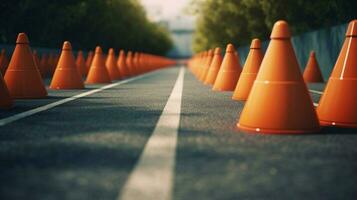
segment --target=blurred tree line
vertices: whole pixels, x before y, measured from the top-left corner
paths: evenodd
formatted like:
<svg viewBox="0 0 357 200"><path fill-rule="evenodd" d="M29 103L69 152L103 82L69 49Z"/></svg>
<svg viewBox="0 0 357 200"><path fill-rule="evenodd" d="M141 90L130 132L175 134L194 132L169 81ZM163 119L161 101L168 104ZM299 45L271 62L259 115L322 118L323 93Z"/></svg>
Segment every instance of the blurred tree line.
<svg viewBox="0 0 357 200"><path fill-rule="evenodd" d="M54 48L59 48L64 40L69 40L74 48L86 50L93 49L96 45L100 45L104 48L111 47L157 54L163 54L169 50L172 45L171 40L167 31L161 27L148 21L144 10L138 0L0 0L0 43L14 44L16 37L19 32L27 32L32 46L40 46Z"/></svg>
<svg viewBox="0 0 357 200"><path fill-rule="evenodd" d="M277 20L282 19L287 20L290 26L293 35L308 31L340 24L347 23L356 17L357 0L254 0L193 0L188 12L197 16L197 25L194 38L193 49L196 52L219 46L223 47L230 42L237 46L246 45L250 43L251 39L257 37L263 40L268 40L273 25Z"/></svg>

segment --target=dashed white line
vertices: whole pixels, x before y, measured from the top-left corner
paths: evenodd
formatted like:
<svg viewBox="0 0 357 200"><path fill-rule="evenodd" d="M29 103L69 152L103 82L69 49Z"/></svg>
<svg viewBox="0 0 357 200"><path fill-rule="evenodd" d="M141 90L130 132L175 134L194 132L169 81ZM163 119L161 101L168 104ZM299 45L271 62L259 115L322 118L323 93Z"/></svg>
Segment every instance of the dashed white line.
<svg viewBox="0 0 357 200"><path fill-rule="evenodd" d="M12 116L1 119L0 120L0 127L5 125L16 121L36 114L50 109L63 104L73 101L77 99L97 93L107 89L111 88L130 82L143 78L153 73L153 72L146 74L132 78L107 85L97 89L95 89L70 97L51 103L43 106L20 113L16 114Z"/></svg>
<svg viewBox="0 0 357 200"><path fill-rule="evenodd" d="M130 175L119 196L118 199L123 200L168 200L172 199L172 192L174 175L173 172L175 164L177 137L180 119L181 109L181 103L184 78L184 70L183 66L180 70L177 80L171 94L156 126L151 137L149 139L134 169Z"/></svg>

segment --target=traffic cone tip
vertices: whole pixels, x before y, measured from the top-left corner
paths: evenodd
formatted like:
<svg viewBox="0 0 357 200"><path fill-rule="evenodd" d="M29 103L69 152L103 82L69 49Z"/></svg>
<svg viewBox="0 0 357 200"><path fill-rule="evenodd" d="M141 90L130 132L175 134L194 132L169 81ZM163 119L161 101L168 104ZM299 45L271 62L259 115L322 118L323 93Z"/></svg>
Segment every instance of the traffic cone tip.
<svg viewBox="0 0 357 200"><path fill-rule="evenodd" d="M16 41L16 44L29 44L29 40L26 34L24 33L19 33Z"/></svg>
<svg viewBox="0 0 357 200"><path fill-rule="evenodd" d="M251 44L250 49L260 49L261 47L261 41L258 39L253 39Z"/></svg>
<svg viewBox="0 0 357 200"><path fill-rule="evenodd" d="M100 46L97 46L95 49L95 54L102 54L102 50Z"/></svg>
<svg viewBox="0 0 357 200"><path fill-rule="evenodd" d="M354 20L353 20L349 23L348 28L346 32L346 37L350 37L357 36L357 19L356 19Z"/></svg>
<svg viewBox="0 0 357 200"><path fill-rule="evenodd" d="M70 42L69 41L65 41L63 44L62 50L72 50L72 47Z"/></svg>
<svg viewBox="0 0 357 200"><path fill-rule="evenodd" d="M221 54L221 48L217 47L218 48L215 48L214 54L216 55Z"/></svg>
<svg viewBox="0 0 357 200"><path fill-rule="evenodd" d="M228 44L226 50L226 52L235 52L235 48L233 44Z"/></svg>
<svg viewBox="0 0 357 200"><path fill-rule="evenodd" d="M273 39L287 39L291 37L291 32L290 34L289 26L287 22L283 20L279 20L274 24L272 32L270 38Z"/></svg>

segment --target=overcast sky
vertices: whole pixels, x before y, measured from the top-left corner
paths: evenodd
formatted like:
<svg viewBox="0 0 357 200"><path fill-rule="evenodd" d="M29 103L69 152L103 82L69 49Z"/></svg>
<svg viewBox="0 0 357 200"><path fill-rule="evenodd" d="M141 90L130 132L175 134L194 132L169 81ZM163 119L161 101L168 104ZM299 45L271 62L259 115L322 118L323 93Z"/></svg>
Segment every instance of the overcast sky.
<svg viewBox="0 0 357 200"><path fill-rule="evenodd" d="M157 18L161 19L165 19L172 18L179 16L184 16L183 9L189 4L191 0L141 0L142 3L146 10L149 15L149 17L157 19Z"/></svg>

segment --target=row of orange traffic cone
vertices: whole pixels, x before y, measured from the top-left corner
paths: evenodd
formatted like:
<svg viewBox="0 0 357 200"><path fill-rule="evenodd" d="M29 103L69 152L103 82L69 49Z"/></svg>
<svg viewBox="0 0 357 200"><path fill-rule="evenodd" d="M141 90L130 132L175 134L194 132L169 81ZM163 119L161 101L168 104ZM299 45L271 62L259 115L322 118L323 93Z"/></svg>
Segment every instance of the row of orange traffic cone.
<svg viewBox="0 0 357 200"><path fill-rule="evenodd" d="M89 68L87 68L84 60L83 53L79 52L77 59L75 60L70 42L65 41L54 72L50 87L52 89L84 89L83 76L87 75L85 83L92 84L111 83L112 81L131 77L174 64L175 62L169 59L159 56L141 53L134 53L128 52L127 56L121 51L118 59L116 59L114 50L110 49L107 58L103 55L101 47L97 46ZM39 67L41 63L31 51L28 38L25 33L20 33L17 39L15 48L4 77L0 74L0 108L8 108L12 107L13 103L12 99L43 98L47 96L47 92L41 76ZM89 56L91 60L91 54Z"/></svg>
<svg viewBox="0 0 357 200"><path fill-rule="evenodd" d="M303 75L301 74L296 56L291 43L291 36L288 25L285 21L276 21L271 34L271 40L265 54L261 53L261 41L257 38L252 41L249 53L242 72L237 51L230 43L227 47L226 52L223 59L220 48L197 54L188 62L188 66L196 77L205 84L212 85L214 91L234 91L232 99L246 101L237 126L244 131L254 132L284 134L305 133L316 132L320 130L320 125L357 128L357 72L357 27L357 20L353 20L349 25L344 43L336 64L321 98L316 112L305 82L324 82L314 52L311 53Z"/></svg>

